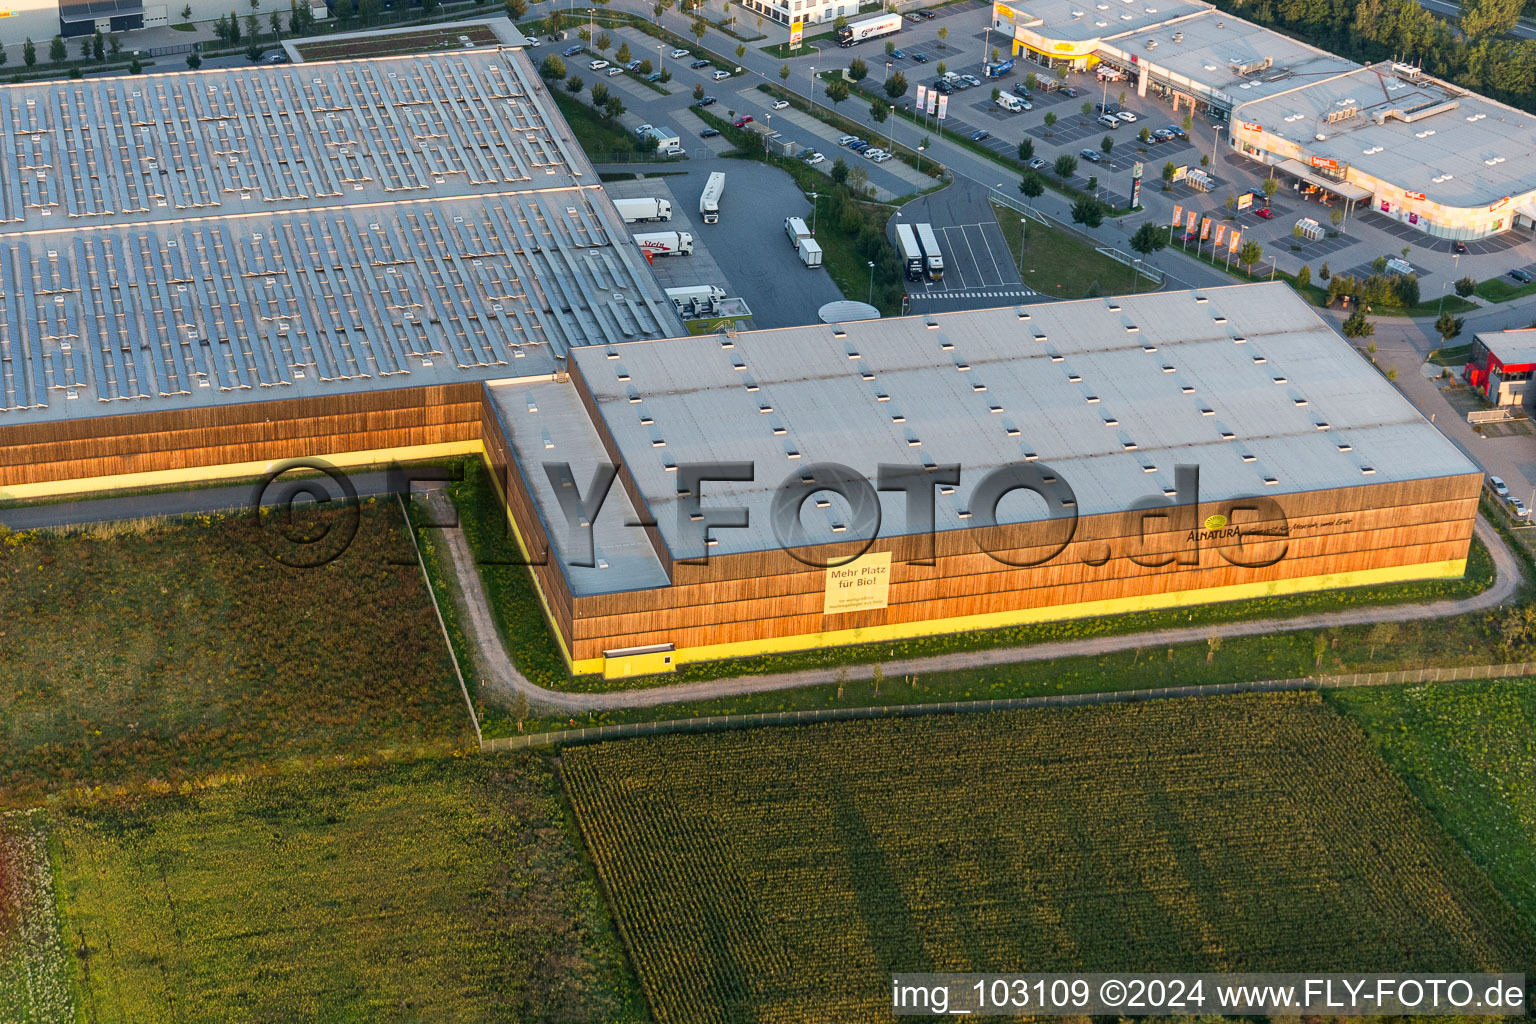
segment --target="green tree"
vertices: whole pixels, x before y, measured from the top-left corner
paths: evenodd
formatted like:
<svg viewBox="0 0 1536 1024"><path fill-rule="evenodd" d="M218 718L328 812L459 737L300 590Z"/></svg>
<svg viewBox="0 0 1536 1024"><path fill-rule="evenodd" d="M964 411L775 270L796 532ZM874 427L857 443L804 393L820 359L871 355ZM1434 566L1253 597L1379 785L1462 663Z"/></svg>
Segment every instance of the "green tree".
<svg viewBox="0 0 1536 1024"><path fill-rule="evenodd" d="M1304 264L1297 273L1295 280L1298 287L1305 287L1311 284L1311 273L1309 265Z"/></svg>
<svg viewBox="0 0 1536 1024"><path fill-rule="evenodd" d="M1262 248L1256 241L1248 240L1243 243L1238 254L1239 263L1251 269L1262 259L1263 253Z"/></svg>
<svg viewBox="0 0 1536 1024"><path fill-rule="evenodd" d="M1331 275L1331 271L1327 262L1325 261L1320 268L1319 279L1324 282L1329 282Z"/></svg>
<svg viewBox="0 0 1536 1024"><path fill-rule="evenodd" d="M600 32L595 42L596 47L600 52L605 53L612 45L612 40L607 32Z"/></svg>
<svg viewBox="0 0 1536 1024"><path fill-rule="evenodd" d="M1181 125L1182 129L1187 133L1193 128L1193 118L1191 114L1186 114L1182 120Z"/></svg>
<svg viewBox="0 0 1536 1024"><path fill-rule="evenodd" d="M1034 157L1034 145L1032 140L1026 136L1019 143L1017 149L1017 157L1020 162L1026 163Z"/></svg>
<svg viewBox="0 0 1536 1024"><path fill-rule="evenodd" d="M791 73L790 67L786 64L782 64L779 70L779 76L782 81L787 81Z"/></svg>
<svg viewBox="0 0 1536 1024"><path fill-rule="evenodd" d="M1344 218L1344 214L1342 210L1335 208L1330 213L1330 221L1333 227L1338 228L1342 223Z"/></svg>
<svg viewBox="0 0 1536 1024"><path fill-rule="evenodd" d="M697 41L701 42L707 31L707 24L700 18L695 18L692 23L691 30Z"/></svg>
<svg viewBox="0 0 1536 1024"><path fill-rule="evenodd" d="M105 49L103 36L100 31L95 31L92 36L92 55L95 60L99 61L103 59Z"/></svg>
<svg viewBox="0 0 1536 1024"><path fill-rule="evenodd" d="M91 53L91 41L89 36L84 36L80 38L80 60L86 60L90 59Z"/></svg>
<svg viewBox="0 0 1536 1024"><path fill-rule="evenodd" d="M834 30L846 27L848 23L848 19L844 15L839 15L834 19L833 26Z"/></svg>
<svg viewBox="0 0 1536 1024"><path fill-rule="evenodd" d="M109 55L115 59L118 55L121 49L121 41L115 34L109 33L106 38L107 46Z"/></svg>
<svg viewBox="0 0 1536 1024"><path fill-rule="evenodd" d="M576 75L571 75L566 81L565 85L568 91L573 94L579 94L584 86L582 78Z"/></svg>
<svg viewBox="0 0 1536 1024"><path fill-rule="evenodd" d="M138 75L142 73L142 65L139 59L135 57L130 63L129 69L129 73L133 75Z"/></svg>
<svg viewBox="0 0 1536 1024"><path fill-rule="evenodd" d="M943 49L947 40L948 32L948 27L941 26L937 31L937 35L939 42L939 48Z"/></svg>
<svg viewBox="0 0 1536 1024"><path fill-rule="evenodd" d="M37 60L36 47L32 40L28 37L24 42L23 53L23 60L25 65L29 68L35 66Z"/></svg>
<svg viewBox="0 0 1536 1024"><path fill-rule="evenodd" d="M746 47L739 43L734 52L738 60L742 59L745 55L746 51Z"/></svg>
<svg viewBox="0 0 1536 1024"><path fill-rule="evenodd" d="M274 9L269 16L269 26L274 39L281 39L282 25L281 12ZM435 4L436 0L423 0L425 10L426 3L431 2Z"/></svg>
<svg viewBox="0 0 1536 1024"><path fill-rule="evenodd" d="M1149 222L1144 222L1131 237L1130 244L1133 249L1145 256L1150 256L1165 247L1167 243L1167 230L1159 225Z"/></svg>
<svg viewBox="0 0 1536 1024"><path fill-rule="evenodd" d="M1266 206L1269 206L1279 187L1279 181L1273 177L1269 177L1264 179L1261 184L1261 188L1266 200Z"/></svg>
<svg viewBox="0 0 1536 1024"><path fill-rule="evenodd" d="M1461 6L1458 22L1463 33L1470 39L1482 36L1500 36L1506 34L1517 25L1522 9L1522 0L1469 0Z"/></svg>
<svg viewBox="0 0 1536 1024"><path fill-rule="evenodd" d="M692 94L694 101L701 101L706 95L705 90L701 82L695 84Z"/></svg>
<svg viewBox="0 0 1536 1024"><path fill-rule="evenodd" d="M637 73L643 76L649 75L654 71L654 67L651 61L647 58L642 60L637 69Z"/></svg>
<svg viewBox="0 0 1536 1024"><path fill-rule="evenodd" d="M594 83L589 92L589 100L594 107L600 109L604 107L610 95L610 91L605 83L599 80Z"/></svg>
<svg viewBox="0 0 1536 1024"><path fill-rule="evenodd" d="M187 54L185 60L188 68L194 70L199 68L202 62L200 55L195 50Z"/></svg>
<svg viewBox="0 0 1536 1024"><path fill-rule="evenodd" d="M1094 105L1088 101L1084 101L1080 106L1080 111L1084 117L1090 117L1093 115Z"/></svg>
<svg viewBox="0 0 1536 1024"><path fill-rule="evenodd" d="M1342 328L1343 333L1346 338L1354 339L1373 336L1374 332L1374 326L1366 317L1362 309L1358 305L1344 322Z"/></svg>
<svg viewBox="0 0 1536 1024"><path fill-rule="evenodd" d="M1043 194L1044 186L1042 179L1035 171L1029 171L1020 178L1019 191L1031 200L1036 199Z"/></svg>
<svg viewBox="0 0 1536 1024"><path fill-rule="evenodd" d="M1075 201L1071 209L1072 220L1076 223L1080 223L1089 228L1097 228L1103 222L1104 210L1103 204L1096 199L1089 197L1084 197Z"/></svg>
<svg viewBox="0 0 1536 1024"><path fill-rule="evenodd" d="M941 78L947 73L947 69L945 62L941 61L937 64L937 73Z"/></svg>
<svg viewBox="0 0 1536 1024"><path fill-rule="evenodd" d="M831 81L826 85L825 95L835 106L848 98L851 92L849 83L839 77Z"/></svg>
<svg viewBox="0 0 1536 1024"><path fill-rule="evenodd" d="M1025 74L1024 83L1027 91L1034 91L1038 85L1038 76L1033 72Z"/></svg>
<svg viewBox="0 0 1536 1024"><path fill-rule="evenodd" d="M621 42L619 47L614 56L615 61L621 64L629 62L632 58L631 52L627 42Z"/></svg>
<svg viewBox="0 0 1536 1024"><path fill-rule="evenodd" d="M1172 183L1177 172L1177 166L1171 161L1167 161L1163 166L1161 173L1162 180L1166 183Z"/></svg>
<svg viewBox="0 0 1536 1024"><path fill-rule="evenodd" d="M898 99L908 91L908 80L902 72L896 71L886 81L883 88L888 97L893 101Z"/></svg>
<svg viewBox="0 0 1536 1024"><path fill-rule="evenodd" d="M1471 276L1465 276L1455 281L1453 286L1458 296L1466 298L1472 295L1476 288L1477 283Z"/></svg>
<svg viewBox="0 0 1536 1024"><path fill-rule="evenodd" d="M248 60L253 63L258 62L261 58L264 52L265 48L263 44L257 41L253 41L248 44L245 52Z"/></svg>
<svg viewBox="0 0 1536 1024"><path fill-rule="evenodd" d="M861 59L855 58L850 64L848 70L848 77L855 82L859 82L868 76L869 70L867 63Z"/></svg>
<svg viewBox="0 0 1536 1024"><path fill-rule="evenodd" d="M1053 165L1054 173L1064 181L1075 174L1078 164L1077 158L1071 154L1065 153L1058 155Z"/></svg>
<svg viewBox="0 0 1536 1024"><path fill-rule="evenodd" d="M1435 329L1444 342L1460 335L1465 323L1465 319L1456 317L1448 311L1440 314L1435 323Z"/></svg>
<svg viewBox="0 0 1536 1024"><path fill-rule="evenodd" d="M870 104L870 115L876 123L884 123L887 119L890 109L890 105L882 101L875 100Z"/></svg>
<svg viewBox="0 0 1536 1024"><path fill-rule="evenodd" d="M1002 90L997 87L993 87L990 91L990 100L995 104L1002 94Z"/></svg>
<svg viewBox="0 0 1536 1024"><path fill-rule="evenodd" d="M540 74L546 79L553 81L564 79L567 74L565 62L558 56L551 53L544 58L540 65Z"/></svg>
<svg viewBox="0 0 1536 1024"><path fill-rule="evenodd" d="M625 111L626 109L622 101L616 96L610 95L604 103L604 109L608 118L617 120Z"/></svg>
<svg viewBox="0 0 1536 1024"><path fill-rule="evenodd" d="M1058 119L1054 112L1047 112L1044 116L1043 123L1047 130L1046 134L1049 138L1053 133L1052 130Z"/></svg>
<svg viewBox="0 0 1536 1024"><path fill-rule="evenodd" d="M227 25L228 29L228 40L231 45L241 41L241 32L238 17L233 10L228 13ZM351 17L353 8L351 0L337 0L336 16L344 20Z"/></svg>
<svg viewBox="0 0 1536 1024"><path fill-rule="evenodd" d="M896 48L894 41L890 40L887 40L884 45L884 53L889 57L893 56Z"/></svg>
<svg viewBox="0 0 1536 1024"><path fill-rule="evenodd" d="M1100 147L1103 153L1107 156L1111 154L1115 144L1112 136L1106 135L1101 141Z"/></svg>
<svg viewBox="0 0 1536 1024"><path fill-rule="evenodd" d="M1088 178L1085 186L1087 191L1092 192L1097 196L1097 193L1099 185L1098 177L1095 175L1090 175Z"/></svg>
<svg viewBox="0 0 1536 1024"><path fill-rule="evenodd" d="M830 176L834 183L841 185L846 183L849 171L847 165L842 157L838 157L834 162L830 171Z"/></svg>
<svg viewBox="0 0 1536 1024"><path fill-rule="evenodd" d="M1380 275L1385 272L1387 263L1387 257L1383 256L1379 256L1371 262L1370 266L1373 274Z"/></svg>

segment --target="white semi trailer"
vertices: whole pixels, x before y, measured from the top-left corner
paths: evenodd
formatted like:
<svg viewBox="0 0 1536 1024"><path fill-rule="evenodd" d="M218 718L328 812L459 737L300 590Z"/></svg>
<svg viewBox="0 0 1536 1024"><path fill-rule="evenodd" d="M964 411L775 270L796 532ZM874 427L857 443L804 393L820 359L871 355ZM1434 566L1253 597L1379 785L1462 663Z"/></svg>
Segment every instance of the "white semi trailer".
<svg viewBox="0 0 1536 1024"><path fill-rule="evenodd" d="M635 242L649 257L680 255L691 255L693 251L693 237L689 232L674 232L641 233L634 236Z"/></svg>
<svg viewBox="0 0 1536 1024"><path fill-rule="evenodd" d="M620 213L625 223L670 221L672 213L672 206L669 200L657 198L633 198L629 199L615 199L614 204Z"/></svg>
<svg viewBox="0 0 1536 1024"><path fill-rule="evenodd" d="M709 176L700 198L699 210L704 224L713 224L718 222L719 216L719 204L723 196L725 185L725 174L721 172L712 172Z"/></svg>

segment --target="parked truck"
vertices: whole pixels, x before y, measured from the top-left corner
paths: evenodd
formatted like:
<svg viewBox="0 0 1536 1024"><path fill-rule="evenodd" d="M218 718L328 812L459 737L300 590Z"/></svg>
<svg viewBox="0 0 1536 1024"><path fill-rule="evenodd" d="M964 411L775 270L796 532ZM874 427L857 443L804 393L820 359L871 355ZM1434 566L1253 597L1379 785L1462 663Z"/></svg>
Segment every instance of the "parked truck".
<svg viewBox="0 0 1536 1024"><path fill-rule="evenodd" d="M812 236L803 218L797 217L786 217L784 223L786 235L796 250L797 255L805 266L814 268L822 265L822 249Z"/></svg>
<svg viewBox="0 0 1536 1024"><path fill-rule="evenodd" d="M927 223L918 223L916 227L916 234L924 255L924 268L930 281L939 281L943 278L944 264L942 253L931 225Z"/></svg>
<svg viewBox="0 0 1536 1024"><path fill-rule="evenodd" d="M693 236L686 232L659 232L634 235L635 243L650 257L680 255L691 255L693 251Z"/></svg>
<svg viewBox="0 0 1536 1024"><path fill-rule="evenodd" d="M612 201L626 223L670 221L672 212L671 201L657 198L633 198L631 199L616 199Z"/></svg>
<svg viewBox="0 0 1536 1024"><path fill-rule="evenodd" d="M1009 59L1004 61L993 63L988 63L984 65L984 73L986 78L996 78L1005 76L1012 72L1015 65L1015 60Z"/></svg>
<svg viewBox="0 0 1536 1024"><path fill-rule="evenodd" d="M887 14L848 24L835 30L834 39L838 46L846 48L870 40L897 33L902 28L902 17L898 14Z"/></svg>
<svg viewBox="0 0 1536 1024"><path fill-rule="evenodd" d="M923 278L925 270L925 259L912 225L907 223L898 223L896 229L898 250L903 260L905 275L908 280L918 281Z"/></svg>
<svg viewBox="0 0 1536 1024"><path fill-rule="evenodd" d="M784 221L785 232L792 245L798 246L799 239L813 237L803 218L797 217L786 217Z"/></svg>
<svg viewBox="0 0 1536 1024"><path fill-rule="evenodd" d="M702 309L726 299L726 292L720 287L713 285L698 285L696 286L665 288L665 293L679 312Z"/></svg>
<svg viewBox="0 0 1536 1024"><path fill-rule="evenodd" d="M723 196L725 185L725 174L721 172L712 172L709 176L700 198L699 209L704 224L713 224L718 222L719 216L719 204Z"/></svg>

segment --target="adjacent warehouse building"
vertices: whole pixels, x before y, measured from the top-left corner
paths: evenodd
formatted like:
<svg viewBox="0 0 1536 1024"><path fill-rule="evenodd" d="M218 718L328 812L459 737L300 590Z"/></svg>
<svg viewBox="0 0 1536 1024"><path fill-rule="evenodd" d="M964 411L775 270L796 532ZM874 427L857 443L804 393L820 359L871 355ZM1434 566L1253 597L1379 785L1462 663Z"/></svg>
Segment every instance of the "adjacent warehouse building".
<svg viewBox="0 0 1536 1024"><path fill-rule="evenodd" d="M569 381L488 387L487 456L504 476L516 527L533 555L552 621L575 671L626 675L698 660L1409 579L1454 577L1463 573L1482 476L1473 465L1284 285L1266 284L847 324L589 347L572 352ZM902 490L874 491L883 464L910 472L914 494L933 497L932 544ZM591 515L589 482L603 465L619 466L608 501ZM1030 480L1039 492L998 488ZM847 483L833 462L864 483Z"/></svg>
<svg viewBox="0 0 1536 1024"><path fill-rule="evenodd" d="M1536 410L1536 388L1531 383L1536 370L1536 329L1527 328L1494 332L1486 332L1475 335L1471 356L1463 371L1464 380L1496 406Z"/></svg>
<svg viewBox="0 0 1536 1024"><path fill-rule="evenodd" d="M125 77L0 89L0 497L18 498L109 486L139 486L264 472L269 460L320 454L342 463L480 450L481 380L548 377L573 347L682 334L679 321L523 52L482 50L430 56Z"/></svg>
<svg viewBox="0 0 1536 1024"><path fill-rule="evenodd" d="M1319 189L1345 207L1363 205L1435 237L1474 239L1536 225L1536 117L1424 75L1415 66L1384 62L1367 68L1192 0L1148 4L1126 0L1027 0L995 4L994 27L1013 37L1015 52L1044 66L1086 70L1103 65L1127 72L1139 94L1166 97L1174 109L1198 109L1227 124L1226 144L1310 189Z"/></svg>

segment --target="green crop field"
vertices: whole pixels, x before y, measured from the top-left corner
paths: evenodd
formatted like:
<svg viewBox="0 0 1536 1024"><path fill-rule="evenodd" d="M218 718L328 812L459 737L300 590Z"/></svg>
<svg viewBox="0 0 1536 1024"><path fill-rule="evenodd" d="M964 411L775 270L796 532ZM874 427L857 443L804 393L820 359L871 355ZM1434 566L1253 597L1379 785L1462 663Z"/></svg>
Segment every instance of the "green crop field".
<svg viewBox="0 0 1536 1024"><path fill-rule="evenodd" d="M598 1022L644 1021L645 1010L548 767L533 756L321 769L238 781L197 792L51 814L63 944L34 940L34 962L51 951L68 962L72 1013L39 1015L24 1004L0 957L0 1020L85 1021L102 1024L189 1022Z"/></svg>
<svg viewBox="0 0 1536 1024"><path fill-rule="evenodd" d="M1411 787L1522 915L1529 930L1536 932L1536 679L1339 691L1329 695L1329 701L1360 723Z"/></svg>
<svg viewBox="0 0 1536 1024"><path fill-rule="evenodd" d="M882 1016L893 971L1030 970L1434 970L1532 967L1536 946L1509 905L1374 752L1366 736L1310 693L861 722L804 728L658 737L568 750L561 761L566 788L658 1022L872 1020Z"/></svg>
<svg viewBox="0 0 1536 1024"><path fill-rule="evenodd" d="M450 750L466 738L467 718L437 622L395 504L365 502L360 506L356 537L341 558L318 568L294 568L274 562L264 530L244 515L153 525L128 524L76 536L11 535L0 542L0 752L0 807L32 803L48 792L90 785L129 785L152 778L173 783L250 764L394 748Z"/></svg>

